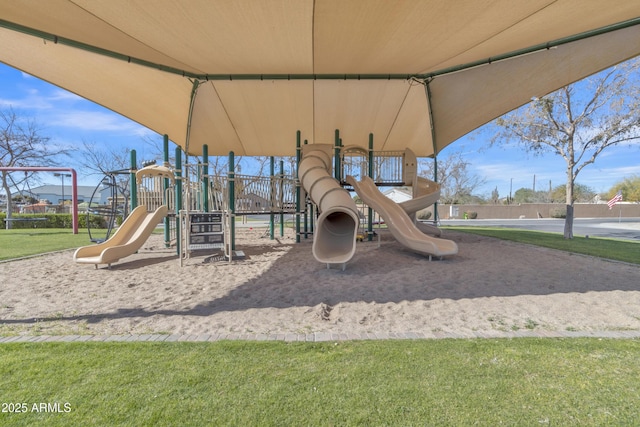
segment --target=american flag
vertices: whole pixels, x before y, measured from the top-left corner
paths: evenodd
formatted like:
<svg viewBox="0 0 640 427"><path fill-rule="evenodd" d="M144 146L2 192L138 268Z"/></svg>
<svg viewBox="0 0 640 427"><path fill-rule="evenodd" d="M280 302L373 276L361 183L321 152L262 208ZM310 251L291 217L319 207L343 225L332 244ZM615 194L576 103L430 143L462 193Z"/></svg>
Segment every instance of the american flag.
<svg viewBox="0 0 640 427"><path fill-rule="evenodd" d="M621 189L614 197L607 202L607 204L609 208L610 211L615 205L615 204L621 201L622 201L622 196Z"/></svg>

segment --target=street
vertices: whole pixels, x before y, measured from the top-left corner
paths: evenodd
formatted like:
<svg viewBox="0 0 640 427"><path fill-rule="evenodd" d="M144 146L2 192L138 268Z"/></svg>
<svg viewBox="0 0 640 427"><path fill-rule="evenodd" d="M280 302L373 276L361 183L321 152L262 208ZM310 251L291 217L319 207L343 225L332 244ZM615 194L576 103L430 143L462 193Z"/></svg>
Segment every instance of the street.
<svg viewBox="0 0 640 427"><path fill-rule="evenodd" d="M573 231L575 236L603 237L621 239L636 241L640 241L640 218L621 218L613 221L609 218L576 218L574 221ZM470 226L493 227L500 227L524 229L549 232L554 232L563 233L564 229L564 219L558 219L544 218L542 219L505 219L443 220L439 221L441 226Z"/></svg>

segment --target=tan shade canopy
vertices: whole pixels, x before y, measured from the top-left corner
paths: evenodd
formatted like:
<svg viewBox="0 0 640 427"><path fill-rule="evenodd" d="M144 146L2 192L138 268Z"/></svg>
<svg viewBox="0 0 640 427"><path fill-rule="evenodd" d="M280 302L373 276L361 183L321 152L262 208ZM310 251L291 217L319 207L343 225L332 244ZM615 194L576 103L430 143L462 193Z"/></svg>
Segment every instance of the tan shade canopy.
<svg viewBox="0 0 640 427"><path fill-rule="evenodd" d="M191 154L200 154L205 143L211 155L223 155L232 150L239 155L294 155L296 130L310 143L332 143L337 128L345 145L367 146L369 133L374 133L374 150L412 150L419 156L431 156L466 133L531 100L640 53L640 2L636 0L524 0L232 0L0 0L0 61L66 89L113 110L161 134L165 134Z"/></svg>

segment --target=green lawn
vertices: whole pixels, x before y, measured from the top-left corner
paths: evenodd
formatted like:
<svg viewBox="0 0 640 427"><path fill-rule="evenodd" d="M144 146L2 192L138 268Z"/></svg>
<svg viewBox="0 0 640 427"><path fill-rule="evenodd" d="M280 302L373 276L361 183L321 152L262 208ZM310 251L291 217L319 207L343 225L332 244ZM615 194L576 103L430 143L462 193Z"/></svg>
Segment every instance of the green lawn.
<svg viewBox="0 0 640 427"><path fill-rule="evenodd" d="M0 392L2 403L26 403L27 413L0 413L0 426L83 426L88 425L173 426L236 425L240 426L423 425L537 426L542 425L637 425L640 420L640 340L561 339L472 340L362 341L332 343L236 342L198 343L50 343L0 345ZM57 403L62 413L33 412L33 403Z"/></svg>
<svg viewBox="0 0 640 427"><path fill-rule="evenodd" d="M448 229L523 243L556 249L570 252L638 264L640 264L640 242L601 238L588 238L575 236L571 239L565 239L561 233L552 233L509 228L497 227L455 226Z"/></svg>
<svg viewBox="0 0 640 427"><path fill-rule="evenodd" d="M522 339L486 340L402 340L311 343L259 342L171 343L33 343L0 344L0 426L74 426L97 425L149 426L256 425L437 425L528 426L551 425L638 425L640 421L640 340L570 339ZM509 229L454 228L458 230L637 263L640 244L616 240L576 238L567 242L561 235ZM89 245L87 233L73 235L70 230L0 230L0 259ZM44 409L62 412L39 412Z"/></svg>
<svg viewBox="0 0 640 427"><path fill-rule="evenodd" d="M28 229L0 230L0 260L4 260L60 250L75 248L92 244L89 238L87 230L79 230L78 234L74 235L71 229L44 229Z"/></svg>
<svg viewBox="0 0 640 427"><path fill-rule="evenodd" d="M26 229L4 230L3 228L0 232L0 261L10 259L62 250L73 249L94 244L90 240L89 235L87 230L79 230L78 234L74 235L71 229ZM94 230L93 237L104 237L106 231L102 230ZM159 228L154 230L154 234L163 233L163 229Z"/></svg>

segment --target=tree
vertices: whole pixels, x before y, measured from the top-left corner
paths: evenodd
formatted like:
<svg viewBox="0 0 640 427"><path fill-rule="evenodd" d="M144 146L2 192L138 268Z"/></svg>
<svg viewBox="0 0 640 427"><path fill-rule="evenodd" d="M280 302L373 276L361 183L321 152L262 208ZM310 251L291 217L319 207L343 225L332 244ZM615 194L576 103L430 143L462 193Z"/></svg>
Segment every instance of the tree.
<svg viewBox="0 0 640 427"><path fill-rule="evenodd" d="M606 70L580 82L565 87L541 98L534 98L532 102L496 120L499 130L493 140L494 144L516 141L535 154L551 153L562 157L565 161L567 178L565 200L567 211L564 232L564 237L570 240L573 236L573 219L574 189L577 176L587 166L595 162L596 158L609 147L630 142L639 138L640 122L640 88L637 84L640 64L638 59Z"/></svg>
<svg viewBox="0 0 640 427"><path fill-rule="evenodd" d="M106 144L91 143L84 141L83 146L84 148L82 152L83 158L82 165L83 169L90 171L89 175L101 175L114 174L118 194L121 194L124 198L124 208L123 217L128 216L128 210L130 194L130 176L128 172L131 165L130 156L131 150L127 149L122 149L118 150L111 148L106 148Z"/></svg>
<svg viewBox="0 0 640 427"><path fill-rule="evenodd" d="M539 202L542 195L535 191L529 188L520 188L514 192L513 201L518 204L523 203L535 203Z"/></svg>
<svg viewBox="0 0 640 427"><path fill-rule="evenodd" d="M52 166L56 165L56 157L67 153L66 149L61 149L49 144L50 138L42 135L41 130L35 120L20 117L13 109L0 110L0 166L7 167ZM7 219L11 218L13 209L11 188L19 185L29 178L29 174L1 171L0 176L1 184L6 196L7 210ZM6 228L11 229L11 221L6 221Z"/></svg>
<svg viewBox="0 0 640 427"><path fill-rule="evenodd" d="M462 203L466 203L476 199L472 194L475 190L485 182L484 178L474 174L469 170L469 163L462 156L461 152L455 152L444 158L438 158L437 169L437 180L441 185L441 192L440 201L444 203L458 204ZM429 162L421 165L420 175L428 177L434 177L435 162Z"/></svg>
<svg viewBox="0 0 640 427"><path fill-rule="evenodd" d="M498 204L499 202L499 194L497 186L492 192L491 195L491 202L494 204Z"/></svg>
<svg viewBox="0 0 640 427"><path fill-rule="evenodd" d="M620 191L621 191L624 201L633 202L640 202L640 175L634 175L624 178L622 181L618 182L608 191L606 195L606 199L609 200Z"/></svg>
<svg viewBox="0 0 640 427"><path fill-rule="evenodd" d="M579 183L575 183L573 191L573 202L586 203L591 202L597 194L594 190L587 186ZM551 192L551 196L552 202L557 203L562 202L566 200L566 185L560 185L553 188Z"/></svg>

